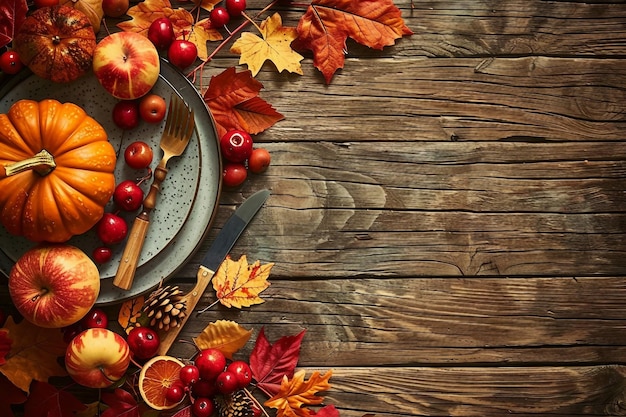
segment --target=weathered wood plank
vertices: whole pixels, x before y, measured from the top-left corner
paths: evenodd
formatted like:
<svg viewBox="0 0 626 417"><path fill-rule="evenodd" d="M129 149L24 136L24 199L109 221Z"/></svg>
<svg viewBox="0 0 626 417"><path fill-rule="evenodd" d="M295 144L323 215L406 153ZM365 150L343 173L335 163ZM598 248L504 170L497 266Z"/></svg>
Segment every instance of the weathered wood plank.
<svg viewBox="0 0 626 417"><path fill-rule="evenodd" d="M180 337L189 340L198 335L209 322L220 319L233 320L254 331L253 341L263 325L270 341L306 330L299 362L301 366L361 367L445 365L449 366L490 364L504 366L559 364L601 364L622 363L626 349L626 285L621 278L528 278L524 279L484 278L436 279L431 278L320 280L307 281L277 280L271 275L271 286L262 294L266 302L242 311L215 306L191 320L183 330ZM209 288L197 308L203 308L215 302L215 292ZM176 344L172 352L183 357L190 356L192 352L187 344ZM250 342L242 352L246 356L253 346Z"/></svg>
<svg viewBox="0 0 626 417"><path fill-rule="evenodd" d="M388 368L335 368L332 379L333 389L326 394L327 403L340 407L342 417L360 417L367 413L375 413L376 417L419 416L462 416L501 417L505 415L528 416L550 415L554 417L626 415L623 407L626 370L620 366L603 366L599 367L557 367L485 368L424 368L420 367Z"/></svg>
<svg viewBox="0 0 626 417"><path fill-rule="evenodd" d="M626 269L623 191L626 187L625 145L620 142L597 144L544 143L538 144L502 143L398 143L391 147L384 141L338 145L330 143L290 143L287 153L284 143L266 143L273 156L273 164L264 175L253 177L237 192L225 192L213 229L194 260L181 274L188 277L196 276L193 267L235 206L255 190L266 187L273 191L270 200L235 247L238 251L276 262L275 272L279 277L386 276L559 275L623 274Z"/></svg>
<svg viewBox="0 0 626 417"><path fill-rule="evenodd" d="M623 138L624 122L622 104L626 99L622 81L626 76L626 65L622 60L574 58L525 57L516 58L349 60L343 73L336 74L330 86L309 80L316 78L315 69L304 64L305 76L276 76L271 69L265 69L256 78L265 85L260 95L286 117L258 138L259 142L306 141L331 141L342 142L382 140L393 141L493 141L497 140L542 141L617 141ZM222 70L213 67L204 76L214 75Z"/></svg>

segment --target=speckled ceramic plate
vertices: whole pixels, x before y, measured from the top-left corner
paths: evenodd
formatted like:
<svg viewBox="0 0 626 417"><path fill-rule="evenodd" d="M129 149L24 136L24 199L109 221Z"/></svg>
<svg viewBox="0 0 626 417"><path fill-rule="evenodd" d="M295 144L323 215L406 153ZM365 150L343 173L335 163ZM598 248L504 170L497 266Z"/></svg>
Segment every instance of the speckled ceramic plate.
<svg viewBox="0 0 626 417"><path fill-rule="evenodd" d="M178 94L195 110L196 131L183 155L169 160L167 177L162 185L155 209L151 212L151 222L141 255L133 287L128 292L111 285L123 250L123 244L115 246L112 261L99 266L101 275L101 291L97 304L106 304L120 301L148 291L170 277L190 259L204 238L212 222L217 205L221 186L221 166L217 136L213 120L202 98L192 84L166 61L162 61L160 78L152 91L168 99L173 94ZM72 102L80 106L104 127L119 156L116 172L117 183L127 179L134 180L143 176L147 171L134 171L123 163L123 149L137 139L150 143L155 155L152 167L156 166L162 156L159 144L164 123L158 124L141 123L138 128L126 131L120 129L112 122L111 111L117 100L104 91L92 73L70 84L55 84L24 72L0 89L0 113L5 113L15 101L25 98L37 100L53 98L63 102ZM4 228L0 226L0 247L14 262L34 244L23 238L10 235ZM101 244L94 232L90 231L69 241L89 254ZM119 213L127 219L130 226L136 213ZM141 185L146 192L151 183L151 178ZM112 202L106 210L115 211Z"/></svg>

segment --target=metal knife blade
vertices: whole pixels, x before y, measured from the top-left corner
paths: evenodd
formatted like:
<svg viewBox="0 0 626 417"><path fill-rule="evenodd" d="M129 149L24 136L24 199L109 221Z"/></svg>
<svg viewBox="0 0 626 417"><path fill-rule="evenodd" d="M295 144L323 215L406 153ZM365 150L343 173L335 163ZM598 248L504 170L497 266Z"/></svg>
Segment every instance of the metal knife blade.
<svg viewBox="0 0 626 417"><path fill-rule="evenodd" d="M158 354L165 355L175 341L182 328L188 320L215 273L234 245L241 234L266 201L270 194L269 190L262 190L257 192L244 201L238 209L231 216L220 231L201 262L197 275L197 282L193 289L182 298L186 304L186 315L178 326L160 334L160 344Z"/></svg>
<svg viewBox="0 0 626 417"><path fill-rule="evenodd" d="M240 235L270 195L269 190L262 190L257 192L245 200L237 210L231 216L227 221L202 260L201 265L215 272L234 245Z"/></svg>

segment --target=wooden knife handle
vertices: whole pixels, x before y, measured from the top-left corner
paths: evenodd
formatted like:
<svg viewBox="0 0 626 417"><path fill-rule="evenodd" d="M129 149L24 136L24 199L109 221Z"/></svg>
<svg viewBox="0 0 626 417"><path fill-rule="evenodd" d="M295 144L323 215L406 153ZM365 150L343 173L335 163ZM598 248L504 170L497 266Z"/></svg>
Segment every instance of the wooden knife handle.
<svg viewBox="0 0 626 417"><path fill-rule="evenodd" d="M215 272L201 265L197 274L197 282L195 286L184 298L186 302L186 315L182 320L177 327L171 328L167 332L160 331L160 346L157 355L166 355L169 350L177 338L182 328L194 312L195 308L210 282L215 273Z"/></svg>
<svg viewBox="0 0 626 417"><path fill-rule="evenodd" d="M149 223L149 218L148 213L144 212L135 218L128 237L115 277L113 281L113 285L122 289L126 290L130 289L133 283L140 256L148 229Z"/></svg>

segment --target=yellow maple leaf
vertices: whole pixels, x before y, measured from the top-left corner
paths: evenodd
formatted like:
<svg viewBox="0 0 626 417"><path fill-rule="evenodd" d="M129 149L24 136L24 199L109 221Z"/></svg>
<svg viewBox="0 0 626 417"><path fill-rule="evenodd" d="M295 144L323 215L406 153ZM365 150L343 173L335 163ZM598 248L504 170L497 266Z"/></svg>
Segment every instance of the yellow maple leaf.
<svg viewBox="0 0 626 417"><path fill-rule="evenodd" d="M267 288L270 284L267 280L274 262L262 265L258 260L252 265L248 264L246 256L242 255L238 261L234 261L228 256L221 264L212 280L217 297L220 303L227 307L241 308L265 302L258 295Z"/></svg>
<svg viewBox="0 0 626 417"><path fill-rule="evenodd" d="M200 7L205 10L210 12L214 7L222 1L223 0L200 0Z"/></svg>
<svg viewBox="0 0 626 417"><path fill-rule="evenodd" d="M304 58L291 48L291 42L297 38L297 32L296 28L286 27L282 27L282 20L279 14L275 13L260 24L259 29L263 39L249 32L245 32L241 36L232 46L230 50L234 53L240 54L239 64L246 64L254 76L258 73L266 60L271 60L275 65L279 72L284 70L302 75L303 74L300 61Z"/></svg>
<svg viewBox="0 0 626 417"><path fill-rule="evenodd" d="M63 339L63 335L60 329L50 329L38 327L24 319L19 324L15 324L12 317L8 317L4 327L8 330L12 343L11 349L6 357L6 363L0 367L0 373L4 374L13 384L28 394L32 380L46 381L53 376L67 376L66 370L58 364L57 358L64 356L67 346Z"/></svg>
<svg viewBox="0 0 626 417"><path fill-rule="evenodd" d="M232 360L233 355L247 343L251 336L253 330L247 330L237 323L232 321L220 320L208 324L197 337L193 339L196 346L200 349L216 348L223 352L226 357Z"/></svg>
<svg viewBox="0 0 626 417"><path fill-rule="evenodd" d="M203 61L208 58L208 54L207 41L221 41L223 38L222 34L216 29L211 26L210 19L206 18L198 21L193 27L189 33L183 33L178 37L186 39L192 42L196 45L198 53L198 58Z"/></svg>
<svg viewBox="0 0 626 417"><path fill-rule="evenodd" d="M322 403L324 398L315 394L323 391L327 391L331 387L329 380L332 375L332 370L327 371L323 376L317 371L313 373L308 381L304 381L305 373L304 369L296 372L290 381L285 375L281 382L281 387L279 392L263 404L269 407L277 409L277 417L296 416L307 417L311 415L309 410L303 406L310 405L316 405Z"/></svg>

